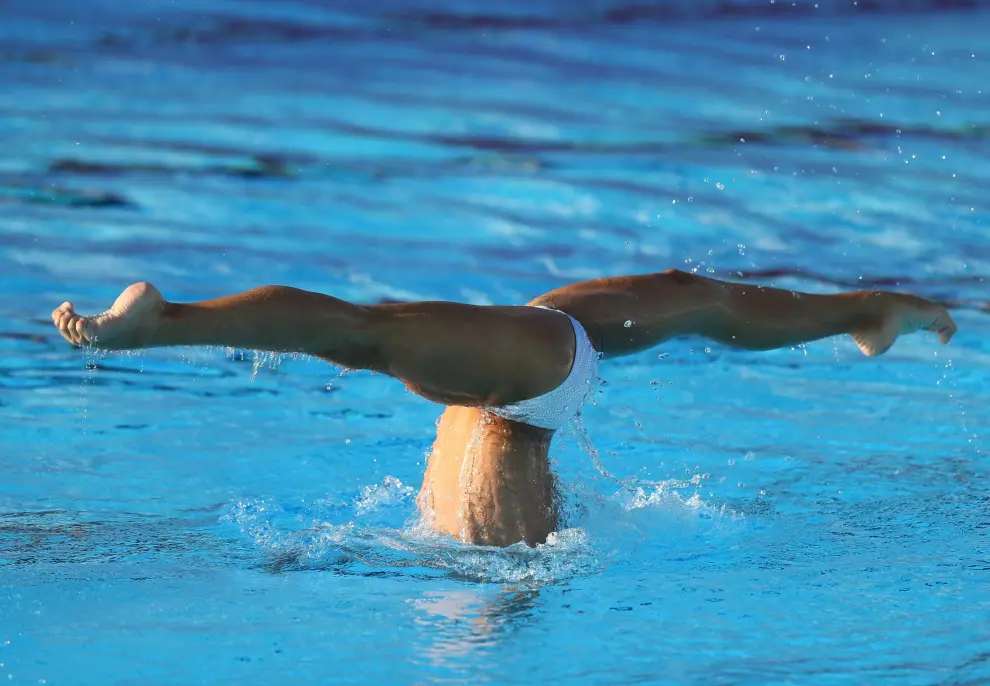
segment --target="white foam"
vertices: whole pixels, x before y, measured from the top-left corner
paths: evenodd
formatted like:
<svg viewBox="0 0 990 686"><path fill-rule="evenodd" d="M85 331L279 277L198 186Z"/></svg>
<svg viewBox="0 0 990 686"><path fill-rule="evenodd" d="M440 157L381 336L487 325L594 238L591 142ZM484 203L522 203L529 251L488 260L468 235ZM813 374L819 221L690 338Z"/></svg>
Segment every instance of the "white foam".
<svg viewBox="0 0 990 686"><path fill-rule="evenodd" d="M416 519L401 528L365 525L358 521L339 523L319 521L321 507L316 503L301 517L290 513L276 501L269 499L237 500L222 519L235 524L264 552L269 554L283 568L329 568L342 563L359 563L370 568L417 569L443 573L459 578L494 583L550 582L600 570L601 552L595 548L586 532L580 529L568 529L552 534L546 543L531 548L522 543L505 548L494 548L462 544L448 537L435 534ZM369 502L368 493L382 493L381 487L367 487L355 502L355 513L361 503ZM373 495L369 497L379 507L395 505L392 496L377 498ZM404 486L385 488L389 494L400 493L399 502L408 502ZM316 516L311 525L300 529L299 520L306 520L306 514Z"/></svg>
<svg viewBox="0 0 990 686"><path fill-rule="evenodd" d="M545 543L531 548L522 543L503 548L469 545L433 532L417 514L414 503L415 489L388 475L381 483L365 487L351 500L330 497L299 506L285 505L272 498L249 499L233 502L223 519L236 525L280 569L305 569L328 570L381 569L443 575L486 583L548 583L603 571L616 557L635 554L637 542L651 538L675 546L686 538L724 533L728 524L741 522L742 516L725 507L706 503L698 492L705 475L697 475L691 479L656 482L625 482L614 493L602 494L580 481L565 494L575 513L569 527L551 535Z"/></svg>
<svg viewBox="0 0 990 686"><path fill-rule="evenodd" d="M394 477L386 476L381 483L363 488L360 495L355 503L355 512L359 515L380 510L381 508L403 504L409 501L415 494L414 488L405 484L400 480Z"/></svg>

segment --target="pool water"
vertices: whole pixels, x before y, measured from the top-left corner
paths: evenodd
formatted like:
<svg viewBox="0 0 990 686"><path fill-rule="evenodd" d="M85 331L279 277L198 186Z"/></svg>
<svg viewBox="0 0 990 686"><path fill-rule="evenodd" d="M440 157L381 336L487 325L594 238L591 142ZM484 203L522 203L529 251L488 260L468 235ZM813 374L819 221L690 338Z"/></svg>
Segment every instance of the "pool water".
<svg viewBox="0 0 990 686"><path fill-rule="evenodd" d="M990 492L986 446L990 368L990 156L990 10L980 2L848 3L527 3L159 1L48 3L6 0L0 25L0 474L0 679L13 684L371 683L990 684ZM202 299L278 282L360 301L450 299L482 304L520 302L576 279L671 268L816 292L875 287L903 288L950 304L961 330L948 348L924 334L906 338L881 359L865 359L847 338L765 353L737 352L692 339L603 364L604 390L552 450L566 493L568 526L543 547L488 550L429 535L418 524L414 501L440 409L383 377L340 371L317 361L226 350L157 350L137 355L96 355L66 346L50 325L49 312L68 297L84 312L102 309L130 282L147 278L173 300Z"/></svg>

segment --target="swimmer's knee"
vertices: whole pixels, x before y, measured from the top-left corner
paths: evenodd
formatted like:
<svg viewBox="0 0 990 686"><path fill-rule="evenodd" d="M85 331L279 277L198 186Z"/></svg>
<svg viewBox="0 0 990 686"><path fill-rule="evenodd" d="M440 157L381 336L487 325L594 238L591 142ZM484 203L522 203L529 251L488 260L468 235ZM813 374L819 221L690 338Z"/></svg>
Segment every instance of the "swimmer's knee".
<svg viewBox="0 0 990 686"><path fill-rule="evenodd" d="M317 346L316 356L344 368L355 370L367 370L387 373L390 363L388 348L381 332L383 322L380 314L367 307L356 306L348 315L348 320L345 327L332 336L333 342Z"/></svg>
<svg viewBox="0 0 990 686"><path fill-rule="evenodd" d="M658 276L668 282L673 286L688 286L697 285L705 281L704 277L700 277L695 274L676 269L669 269L660 273Z"/></svg>
<svg viewBox="0 0 990 686"><path fill-rule="evenodd" d="M364 370L382 373L388 373L388 361L379 349L367 346L341 346L333 348L320 350L315 356L334 365L349 370Z"/></svg>

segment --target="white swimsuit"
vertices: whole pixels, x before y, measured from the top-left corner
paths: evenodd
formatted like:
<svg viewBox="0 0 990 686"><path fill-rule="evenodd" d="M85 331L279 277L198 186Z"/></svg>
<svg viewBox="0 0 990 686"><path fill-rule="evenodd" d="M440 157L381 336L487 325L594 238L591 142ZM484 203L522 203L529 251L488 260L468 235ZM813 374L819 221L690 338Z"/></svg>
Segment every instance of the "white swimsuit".
<svg viewBox="0 0 990 686"><path fill-rule="evenodd" d="M554 390L537 397L503 406L489 408L489 412L505 419L547 429L558 429L566 424L581 408L593 393L598 381L598 361L599 357L582 325L574 318L565 313L560 312L570 319L574 331L575 341L575 353L571 370L567 378Z"/></svg>

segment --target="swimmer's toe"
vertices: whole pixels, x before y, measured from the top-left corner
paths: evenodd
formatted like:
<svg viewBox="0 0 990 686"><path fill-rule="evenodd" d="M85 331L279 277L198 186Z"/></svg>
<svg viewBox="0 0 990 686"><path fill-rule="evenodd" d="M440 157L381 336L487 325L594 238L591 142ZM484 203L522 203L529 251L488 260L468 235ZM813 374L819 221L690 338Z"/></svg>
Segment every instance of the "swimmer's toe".
<svg viewBox="0 0 990 686"><path fill-rule="evenodd" d="M52 319L63 338L76 345L92 345L96 347L110 349L128 349L142 347L157 325L164 303L162 296L155 287L143 282L131 286L120 295L108 311L98 315L85 317L76 313L71 302L65 302L53 311Z"/></svg>

